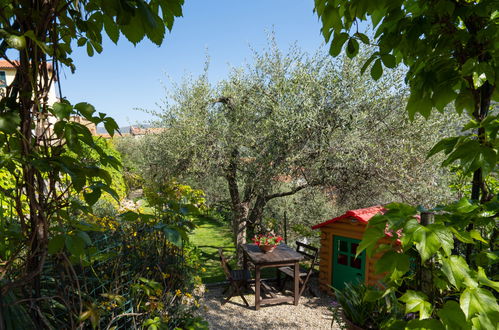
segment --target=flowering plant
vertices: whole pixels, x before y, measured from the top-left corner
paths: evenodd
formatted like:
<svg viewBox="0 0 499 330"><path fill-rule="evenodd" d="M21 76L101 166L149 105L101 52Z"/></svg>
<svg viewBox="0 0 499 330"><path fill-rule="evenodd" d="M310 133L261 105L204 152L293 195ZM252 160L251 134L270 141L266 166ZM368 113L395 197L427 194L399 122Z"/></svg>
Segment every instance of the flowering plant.
<svg viewBox="0 0 499 330"><path fill-rule="evenodd" d="M264 234L257 235L252 239L254 243L258 246L263 245L272 246L276 246L280 244L280 242L284 239L280 236L278 236L268 233L270 234L262 235Z"/></svg>

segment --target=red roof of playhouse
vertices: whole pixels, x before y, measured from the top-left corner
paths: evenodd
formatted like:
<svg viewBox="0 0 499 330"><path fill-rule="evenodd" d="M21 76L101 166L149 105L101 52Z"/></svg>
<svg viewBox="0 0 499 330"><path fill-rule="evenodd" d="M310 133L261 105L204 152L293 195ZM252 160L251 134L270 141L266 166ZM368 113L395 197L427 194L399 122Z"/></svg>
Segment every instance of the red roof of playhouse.
<svg viewBox="0 0 499 330"><path fill-rule="evenodd" d="M316 229L327 225L343 219L353 218L363 223L368 223L369 220L376 215L381 213L382 215L386 210L382 205L378 205L362 209L350 210L344 213L344 214L311 227L312 229Z"/></svg>

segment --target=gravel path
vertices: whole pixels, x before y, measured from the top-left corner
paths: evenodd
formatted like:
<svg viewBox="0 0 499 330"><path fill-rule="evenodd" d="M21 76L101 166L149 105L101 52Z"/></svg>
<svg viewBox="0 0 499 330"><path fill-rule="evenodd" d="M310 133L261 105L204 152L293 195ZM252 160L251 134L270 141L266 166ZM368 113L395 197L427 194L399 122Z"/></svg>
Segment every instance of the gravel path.
<svg viewBox="0 0 499 330"><path fill-rule="evenodd" d="M298 307L290 303L286 303L275 305L262 305L260 309L256 311L254 305L254 286L251 286L251 292L246 293L245 297L251 307L247 307L239 296L233 297L226 305L221 305L222 298L226 296L222 292L225 287L212 287L207 289L201 302L205 307L201 314L209 323L211 329L294 329L340 329L336 327L331 327L332 318L331 313L328 309L334 299L319 291L315 283L311 283L313 291L319 296L316 297L312 296L308 289L300 299ZM291 291L287 290L286 295L292 295ZM310 281L316 282L315 278Z"/></svg>

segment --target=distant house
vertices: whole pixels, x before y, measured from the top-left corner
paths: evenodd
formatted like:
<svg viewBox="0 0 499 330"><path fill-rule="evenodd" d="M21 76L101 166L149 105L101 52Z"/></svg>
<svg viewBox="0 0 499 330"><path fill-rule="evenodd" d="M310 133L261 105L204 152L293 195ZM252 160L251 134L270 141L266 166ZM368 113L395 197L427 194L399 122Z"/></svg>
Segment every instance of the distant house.
<svg viewBox="0 0 499 330"><path fill-rule="evenodd" d="M6 89L14 80L16 72L16 68L9 62L5 60L0 60L0 98L6 97ZM59 100L56 94L55 84L53 82L49 90L48 99L48 104L51 105ZM49 70L49 74L53 73L51 64L48 64Z"/></svg>
<svg viewBox="0 0 499 330"><path fill-rule="evenodd" d="M165 128L143 128L132 126L130 126L130 136L137 138L143 137L143 136L151 134L159 134L165 131Z"/></svg>

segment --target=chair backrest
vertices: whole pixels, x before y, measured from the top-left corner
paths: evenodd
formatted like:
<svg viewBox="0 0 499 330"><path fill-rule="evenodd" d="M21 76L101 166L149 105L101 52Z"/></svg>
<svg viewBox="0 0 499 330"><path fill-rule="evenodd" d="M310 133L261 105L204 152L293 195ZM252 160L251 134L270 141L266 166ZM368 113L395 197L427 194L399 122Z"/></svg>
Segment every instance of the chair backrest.
<svg viewBox="0 0 499 330"><path fill-rule="evenodd" d="M223 249L221 248L219 248L219 254L221 265L225 274L227 279L229 280L232 279L231 273L231 269L227 262L225 257L223 253Z"/></svg>
<svg viewBox="0 0 499 330"><path fill-rule="evenodd" d="M296 251L301 254L307 259L311 262L311 266L313 269L313 267L316 263L318 256L319 249L307 244L297 241L296 242Z"/></svg>

